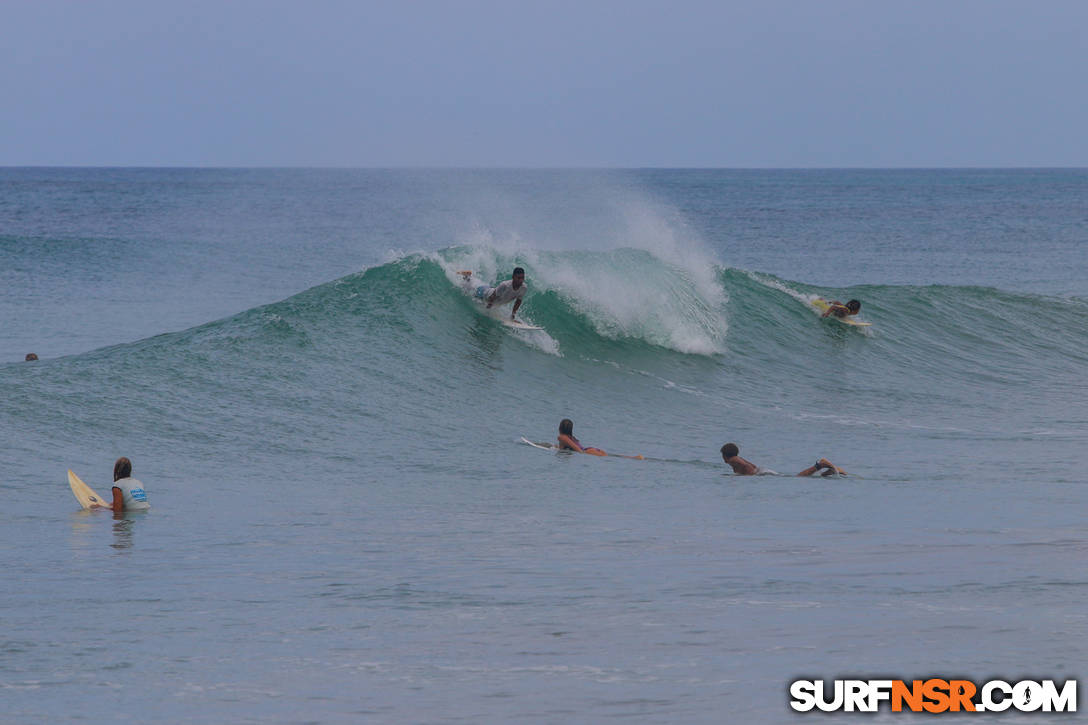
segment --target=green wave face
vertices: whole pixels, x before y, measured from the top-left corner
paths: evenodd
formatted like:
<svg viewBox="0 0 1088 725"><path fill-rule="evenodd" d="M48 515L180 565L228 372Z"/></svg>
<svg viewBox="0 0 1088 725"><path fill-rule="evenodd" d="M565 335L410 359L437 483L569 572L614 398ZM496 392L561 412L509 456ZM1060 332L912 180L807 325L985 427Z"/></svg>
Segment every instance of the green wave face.
<svg viewBox="0 0 1088 725"><path fill-rule="evenodd" d="M543 406L572 399L606 410L623 401L632 416L654 411L684 419L696 397L716 411L782 411L785 416L828 410L849 419L958 427L1001 417L1029 426L1053 416L1046 400L1066 400L1069 420L1088 418L1084 370L1088 369L1088 303L1081 299L1044 297L979 287L863 286L843 289L819 288L757 272L663 259L643 250L537 252L519 258L482 247L466 246L407 256L318 286L284 300L186 330L64 358L34 367L6 365L3 374L27 387L4 402L23 416L38 417L41 399L73 395L85 405L75 417L87 423L108 415L157 426L165 409L181 428L201 429L209 419L260 416L263 425L297 426L299 415L317 430L327 427L326 419L372 417L424 428L429 436L440 436L470 410L500 410L512 398L535 399ZM526 268L529 290L519 316L545 329L536 333L511 330L489 316L462 290L458 270L471 269L488 284L503 279L516 264ZM863 301L860 317L874 324L861 330L820 318L806 302L815 296Z"/></svg>

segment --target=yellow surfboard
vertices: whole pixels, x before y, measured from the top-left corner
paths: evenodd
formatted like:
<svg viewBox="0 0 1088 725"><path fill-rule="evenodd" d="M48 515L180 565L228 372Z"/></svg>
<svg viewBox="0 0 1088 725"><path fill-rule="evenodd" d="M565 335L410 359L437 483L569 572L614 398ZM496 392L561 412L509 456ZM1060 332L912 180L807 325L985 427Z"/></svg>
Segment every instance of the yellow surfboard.
<svg viewBox="0 0 1088 725"><path fill-rule="evenodd" d="M74 472L68 469L68 478L71 489L76 498L84 509L90 509L94 503L108 508L112 508L112 499L107 500L100 496L77 476Z"/></svg>

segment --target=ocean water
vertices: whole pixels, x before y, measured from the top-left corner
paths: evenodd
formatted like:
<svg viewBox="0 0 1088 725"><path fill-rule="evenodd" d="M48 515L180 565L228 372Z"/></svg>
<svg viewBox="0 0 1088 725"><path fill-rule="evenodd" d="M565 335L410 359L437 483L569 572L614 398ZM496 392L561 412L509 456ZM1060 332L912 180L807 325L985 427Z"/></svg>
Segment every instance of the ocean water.
<svg viewBox="0 0 1088 725"><path fill-rule="evenodd" d="M787 684L798 677L1078 678L1088 653L1088 476L1088 170L737 171L0 169L0 489L7 500L0 537L7 570L0 589L0 723L707 722L793 722ZM521 315L544 331L512 331L484 314L458 289L458 269L501 280L521 264L530 284ZM153 506L148 513L81 512L65 483L69 467L102 493L118 456L129 456ZM583 443L647 460L554 453L520 441L553 441L560 418L571 418ZM819 319L805 304L813 296L860 299L867 330ZM733 477L717 453L725 441L779 476ZM851 473L843 479L791 477L823 455Z"/></svg>

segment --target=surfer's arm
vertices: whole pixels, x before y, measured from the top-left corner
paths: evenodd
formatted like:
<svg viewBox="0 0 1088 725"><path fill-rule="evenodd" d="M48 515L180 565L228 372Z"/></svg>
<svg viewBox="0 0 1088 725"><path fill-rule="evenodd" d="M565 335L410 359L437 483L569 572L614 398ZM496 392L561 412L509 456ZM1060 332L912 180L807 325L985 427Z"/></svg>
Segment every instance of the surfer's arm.
<svg viewBox="0 0 1088 725"><path fill-rule="evenodd" d="M521 297L515 300L511 314L511 319L515 319L516 314L522 303Z"/></svg>
<svg viewBox="0 0 1088 725"><path fill-rule="evenodd" d="M829 303L829 307L820 317L827 317L831 315L841 318L853 313L840 301L836 300Z"/></svg>
<svg viewBox="0 0 1088 725"><path fill-rule="evenodd" d="M822 475L824 476L841 475L848 475L846 471L843 470L825 458L823 458L818 462L824 464L824 468L826 469Z"/></svg>
<svg viewBox="0 0 1088 725"><path fill-rule="evenodd" d="M112 505L105 505L96 503L91 505L92 508L101 508L116 511L114 512L124 511L124 497L120 487L113 487L112 490L113 500Z"/></svg>
<svg viewBox="0 0 1088 725"><path fill-rule="evenodd" d="M585 451L580 444L573 440L571 437L564 434L559 434L558 439L561 448L572 450L579 452L585 453Z"/></svg>
<svg viewBox="0 0 1088 725"><path fill-rule="evenodd" d="M745 459L743 459L738 456L736 458L728 462L736 475L756 475L760 472L760 468L755 464Z"/></svg>

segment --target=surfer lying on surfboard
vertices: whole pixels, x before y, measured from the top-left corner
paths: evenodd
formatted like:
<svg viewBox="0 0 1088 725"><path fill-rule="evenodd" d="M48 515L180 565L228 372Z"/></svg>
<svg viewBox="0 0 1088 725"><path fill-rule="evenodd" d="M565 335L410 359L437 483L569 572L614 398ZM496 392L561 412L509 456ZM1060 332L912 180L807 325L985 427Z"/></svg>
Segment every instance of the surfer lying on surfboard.
<svg viewBox="0 0 1088 725"><path fill-rule="evenodd" d="M768 473L755 464L739 456L739 447L733 443L727 443L721 447L721 454L724 461L731 466L736 475L758 475L762 473ZM820 458L814 465L799 472L796 476L810 476L822 469L826 469L821 476L846 475L846 472L836 466L825 458Z"/></svg>
<svg viewBox="0 0 1088 725"><path fill-rule="evenodd" d="M472 277L472 271L462 271L458 272L464 279L463 285L466 291L477 298L486 302L486 307L490 308L496 305L503 305L515 301L509 318L516 321L516 314L522 303L527 287L525 280L525 270L521 267L515 267L511 279L502 282L493 288L486 285L473 285L471 281Z"/></svg>
<svg viewBox="0 0 1088 725"><path fill-rule="evenodd" d="M600 448L583 446L573 434L573 422L569 419L564 419L559 423L558 450L568 450L598 456L605 456L610 455ZM629 456L620 455L620 457L640 460L644 460L643 455Z"/></svg>
<svg viewBox="0 0 1088 725"><path fill-rule="evenodd" d="M829 307L820 316L824 318L834 316L841 319L849 316L853 316L859 313L861 305L860 300L852 299L845 303L836 300L829 302Z"/></svg>
<svg viewBox="0 0 1088 725"><path fill-rule="evenodd" d="M573 422L569 419L564 419L559 423L558 448L561 450L571 450L592 455L605 456L608 454L603 450L595 447L583 447L578 440L573 435Z"/></svg>

